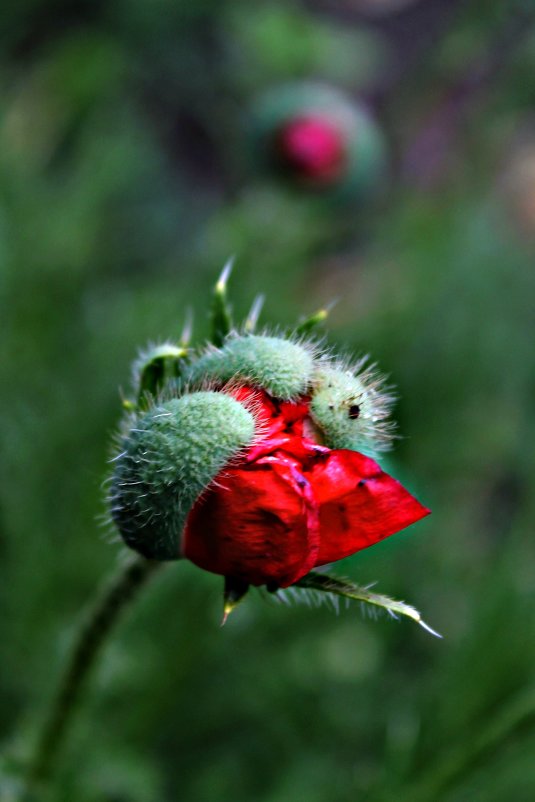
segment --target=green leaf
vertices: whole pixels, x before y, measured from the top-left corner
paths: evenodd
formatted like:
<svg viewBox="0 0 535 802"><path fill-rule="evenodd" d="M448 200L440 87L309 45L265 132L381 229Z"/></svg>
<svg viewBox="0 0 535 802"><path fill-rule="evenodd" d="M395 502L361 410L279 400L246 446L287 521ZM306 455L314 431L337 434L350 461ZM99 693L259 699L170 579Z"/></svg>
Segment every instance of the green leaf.
<svg viewBox="0 0 535 802"><path fill-rule="evenodd" d="M348 580L314 572L311 572L300 579L295 586L305 589L316 591L361 602L367 605L386 611L391 617L396 618L400 615L410 618L431 634L437 637L443 637L424 622L418 610L403 602L392 599L385 595L372 592L368 587L362 587L354 584Z"/></svg>

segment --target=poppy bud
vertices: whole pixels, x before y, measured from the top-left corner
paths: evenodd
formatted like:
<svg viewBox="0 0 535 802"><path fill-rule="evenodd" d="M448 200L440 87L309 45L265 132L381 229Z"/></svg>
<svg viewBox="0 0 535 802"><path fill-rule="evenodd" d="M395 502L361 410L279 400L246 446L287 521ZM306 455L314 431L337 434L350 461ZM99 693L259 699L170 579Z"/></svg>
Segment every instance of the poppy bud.
<svg viewBox="0 0 535 802"><path fill-rule="evenodd" d="M386 418L393 398L374 369L362 360L351 371L333 362L310 343L297 341L327 316L324 308L296 326L293 339L249 333L258 313L257 304L239 333L233 329L226 295L227 266L217 284L212 307L212 345L199 351L189 347L167 344L149 350L138 363L135 372L137 400L124 405L134 412L128 417L112 475L110 499L112 516L125 543L150 560L188 559L201 568L225 577L224 620L252 585L263 585L273 594L291 585L350 598L411 617L426 627L414 608L317 572L317 568L360 551L423 518L430 512L362 450L372 452L385 447L391 434Z"/></svg>
<svg viewBox="0 0 535 802"><path fill-rule="evenodd" d="M267 165L294 184L304 188L317 190L328 196L346 200L366 197L381 184L385 168L385 145L382 132L363 107L338 90L321 84L302 83L279 86L269 91L256 102L251 114L256 150Z"/></svg>
<svg viewBox="0 0 535 802"><path fill-rule="evenodd" d="M231 396L222 392L197 392L157 404L147 413L132 420L115 461L111 494L112 516L126 544L150 559L166 560L179 559L180 543L186 517L197 498L223 467L254 439L255 421L250 411Z"/></svg>
<svg viewBox="0 0 535 802"><path fill-rule="evenodd" d="M222 384L234 379L240 379L261 387L279 399L288 400L305 392L312 377L314 364L312 350L292 341L276 337L248 335L230 337L221 349L211 349L191 365L185 376L188 383L193 384L209 380Z"/></svg>

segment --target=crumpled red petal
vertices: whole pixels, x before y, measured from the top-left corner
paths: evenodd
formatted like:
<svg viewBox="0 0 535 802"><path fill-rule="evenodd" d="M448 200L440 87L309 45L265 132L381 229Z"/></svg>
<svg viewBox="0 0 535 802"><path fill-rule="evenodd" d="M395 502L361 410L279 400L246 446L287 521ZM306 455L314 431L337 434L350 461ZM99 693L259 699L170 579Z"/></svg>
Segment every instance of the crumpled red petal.
<svg viewBox="0 0 535 802"><path fill-rule="evenodd" d="M202 568L220 574L240 578L253 585L272 584L284 587L295 582L315 565L319 549L319 522L318 507L309 483L298 469L296 461L281 455L265 457L245 469L231 468L199 499L188 517L183 543L183 555Z"/></svg>
<svg viewBox="0 0 535 802"><path fill-rule="evenodd" d="M395 533L431 513L398 482L383 471L375 461L357 452L346 450L335 450L316 456L309 478L320 507L320 547L316 565L320 565L346 557Z"/></svg>
<svg viewBox="0 0 535 802"><path fill-rule="evenodd" d="M253 585L271 585L284 587L294 583L316 566L342 559L395 533L429 514L429 510L419 503L401 484L385 473L375 461L357 452L346 450L331 450L311 439L308 417L309 398L304 397L295 402L281 402L268 396L264 391L245 386L235 386L227 390L254 412L261 435L237 464L224 470L197 502L188 516L182 546L182 554L203 569L241 579Z"/></svg>

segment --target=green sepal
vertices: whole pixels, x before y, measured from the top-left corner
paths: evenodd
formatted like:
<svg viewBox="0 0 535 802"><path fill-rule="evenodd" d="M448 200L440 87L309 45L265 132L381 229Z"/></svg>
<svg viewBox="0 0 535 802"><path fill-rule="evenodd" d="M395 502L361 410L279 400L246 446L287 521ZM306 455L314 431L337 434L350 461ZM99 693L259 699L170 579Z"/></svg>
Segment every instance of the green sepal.
<svg viewBox="0 0 535 802"><path fill-rule="evenodd" d="M368 587L361 587L347 580L315 572L311 572L299 580L294 586L308 590L316 591L361 602L362 603L386 611L391 617L396 618L400 615L410 618L431 634L437 637L443 637L424 622L419 611L410 605L381 594L372 592Z"/></svg>
<svg viewBox="0 0 535 802"><path fill-rule="evenodd" d="M255 420L253 414L230 395L222 392L201 391L159 402L129 420L129 427L119 445L119 452L113 461L114 466L109 496L112 516L126 544L148 559L161 560L180 560L182 537L187 517L197 499L225 465L252 442L255 432Z"/></svg>
<svg viewBox="0 0 535 802"><path fill-rule="evenodd" d="M185 381L191 386L202 386L207 379L220 385L235 379L239 379L264 389L276 398L287 400L297 397L306 391L312 379L314 367L314 359L312 350L297 342L283 338L249 334L242 336L230 336L221 349L209 349L189 365L184 375Z"/></svg>
<svg viewBox="0 0 535 802"><path fill-rule="evenodd" d="M227 261L215 286L213 293L211 309L211 341L215 346L220 347L223 345L225 339L232 329L232 320L230 307L228 303L227 292L227 284L234 262L234 256Z"/></svg>
<svg viewBox="0 0 535 802"><path fill-rule="evenodd" d="M314 375L314 388L309 409L310 417L322 434L325 445L333 449L347 449L361 452L371 456L388 449L394 436L393 426L389 417L394 398L391 390L381 375L377 373L374 365L367 365L366 359L361 359L351 370L325 364L317 368Z"/></svg>

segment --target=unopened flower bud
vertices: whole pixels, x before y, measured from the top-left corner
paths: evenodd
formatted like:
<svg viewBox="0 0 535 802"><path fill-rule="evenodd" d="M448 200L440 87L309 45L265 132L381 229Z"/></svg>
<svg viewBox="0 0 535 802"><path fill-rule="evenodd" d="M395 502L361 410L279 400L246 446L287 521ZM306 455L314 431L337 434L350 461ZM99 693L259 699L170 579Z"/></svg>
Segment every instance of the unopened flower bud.
<svg viewBox="0 0 535 802"><path fill-rule="evenodd" d="M383 133L362 105L340 91L326 85L305 82L275 87L257 100L251 112L252 124L256 153L269 168L286 177L289 182L306 189L321 191L325 197L346 201L367 198L383 184L386 161L386 149Z"/></svg>

